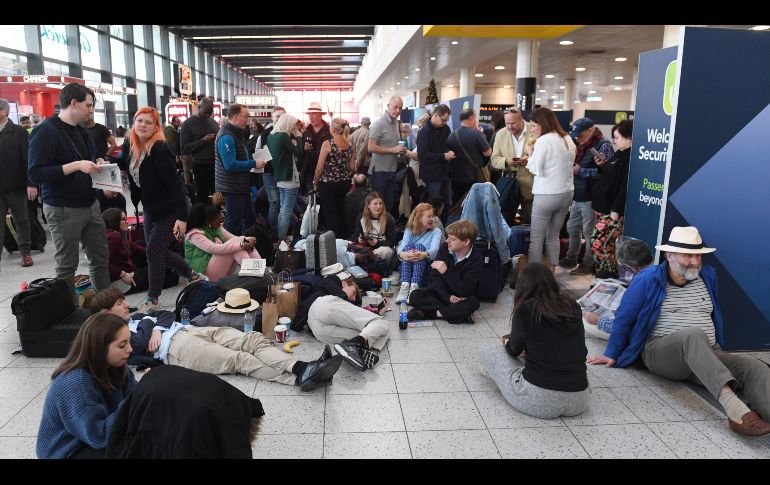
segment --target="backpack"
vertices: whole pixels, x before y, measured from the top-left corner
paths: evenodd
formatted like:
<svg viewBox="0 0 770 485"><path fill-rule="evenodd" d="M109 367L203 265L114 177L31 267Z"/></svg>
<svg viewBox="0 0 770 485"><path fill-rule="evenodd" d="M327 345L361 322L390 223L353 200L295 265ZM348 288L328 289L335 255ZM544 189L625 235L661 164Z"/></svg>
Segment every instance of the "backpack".
<svg viewBox="0 0 770 485"><path fill-rule="evenodd" d="M220 295L216 284L209 281L199 280L186 285L177 297L175 307L175 313L177 321L180 321L180 313L183 306L187 306L191 320L200 314L205 309L207 304L216 301Z"/></svg>
<svg viewBox="0 0 770 485"><path fill-rule="evenodd" d="M482 273L477 288L477 297L483 301L495 302L502 288L503 283L502 276L503 270L495 243L484 239L477 239L474 243L473 247L475 251L479 251L483 259Z"/></svg>

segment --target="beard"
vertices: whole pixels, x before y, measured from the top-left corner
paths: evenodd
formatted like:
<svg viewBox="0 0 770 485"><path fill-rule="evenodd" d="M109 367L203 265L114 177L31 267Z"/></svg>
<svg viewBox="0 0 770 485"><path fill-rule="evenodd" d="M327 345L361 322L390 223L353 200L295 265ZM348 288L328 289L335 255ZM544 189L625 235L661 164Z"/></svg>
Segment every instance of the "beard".
<svg viewBox="0 0 770 485"><path fill-rule="evenodd" d="M682 265L673 259L671 262L670 260L670 265L676 274L684 278L688 281L692 281L698 278L702 265L690 265L686 266Z"/></svg>

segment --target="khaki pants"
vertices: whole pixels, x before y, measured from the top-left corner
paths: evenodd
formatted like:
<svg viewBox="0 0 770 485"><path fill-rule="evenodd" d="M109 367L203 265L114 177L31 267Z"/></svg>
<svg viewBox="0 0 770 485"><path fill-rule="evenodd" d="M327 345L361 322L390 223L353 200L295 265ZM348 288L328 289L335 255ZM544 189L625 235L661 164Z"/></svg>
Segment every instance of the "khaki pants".
<svg viewBox="0 0 770 485"><path fill-rule="evenodd" d="M296 376L285 369L297 360L275 347L259 332L244 333L230 327L201 327L180 330L172 337L168 353L168 363L194 370L214 374L240 374L290 385L295 385Z"/></svg>
<svg viewBox="0 0 770 485"><path fill-rule="evenodd" d="M684 329L665 336L649 338L642 353L642 359L650 371L658 375L674 380L692 380L705 386L714 397L718 397L722 386L734 380L734 389L750 408L756 411L765 419L770 418L770 366L751 356L724 352L718 348L712 348L705 333L699 329Z"/></svg>
<svg viewBox="0 0 770 485"><path fill-rule="evenodd" d="M390 325L380 316L346 301L338 297L329 295L318 298L310 307L308 315L308 324L316 338L322 342L332 344L361 335L367 340L369 346L381 350L385 346L390 334Z"/></svg>

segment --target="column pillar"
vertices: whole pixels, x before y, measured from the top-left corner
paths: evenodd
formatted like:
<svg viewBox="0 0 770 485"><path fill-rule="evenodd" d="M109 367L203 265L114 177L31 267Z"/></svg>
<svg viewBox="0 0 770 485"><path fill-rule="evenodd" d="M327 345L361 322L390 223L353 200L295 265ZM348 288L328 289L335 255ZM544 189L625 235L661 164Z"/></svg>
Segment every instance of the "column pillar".
<svg viewBox="0 0 770 485"><path fill-rule="evenodd" d="M516 106L522 110L528 111L534 108L536 95L538 62L538 49L539 45L536 40L523 40L518 42L516 75L517 79L516 86Z"/></svg>
<svg viewBox="0 0 770 485"><path fill-rule="evenodd" d="M683 25L665 25L664 28L663 44L662 47L665 48L678 45L680 36L680 31Z"/></svg>
<svg viewBox="0 0 770 485"><path fill-rule="evenodd" d="M468 96L475 93L475 67L470 68L466 68L460 69L460 76L459 97Z"/></svg>
<svg viewBox="0 0 770 485"><path fill-rule="evenodd" d="M563 105L563 109L566 111L571 110L572 108L574 97L574 87L575 79L569 79L565 81L565 85Z"/></svg>

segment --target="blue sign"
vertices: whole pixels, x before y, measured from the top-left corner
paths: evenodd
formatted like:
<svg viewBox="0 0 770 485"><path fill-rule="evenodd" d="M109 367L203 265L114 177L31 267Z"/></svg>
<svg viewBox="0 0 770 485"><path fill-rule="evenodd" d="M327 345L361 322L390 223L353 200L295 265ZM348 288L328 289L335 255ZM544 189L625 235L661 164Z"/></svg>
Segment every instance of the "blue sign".
<svg viewBox="0 0 770 485"><path fill-rule="evenodd" d="M450 100L447 104L451 111L451 116L448 124L453 131L460 127L460 119L459 119L461 111L468 109L474 109L477 117L480 115L481 101L481 95L476 94Z"/></svg>
<svg viewBox="0 0 770 485"><path fill-rule="evenodd" d="M724 321L724 330L720 344L727 350L769 350L770 345L770 252L767 245L770 240L770 200L768 155L770 151L770 65L770 36L765 32L731 29L698 28L686 27L681 50L679 84L672 129L671 160L666 180L668 197L665 202L661 236L665 241L674 226L696 226L707 246L716 248L715 253L703 255L703 264L717 268L719 299Z"/></svg>
<svg viewBox="0 0 770 485"><path fill-rule="evenodd" d="M657 243L662 203L664 196L664 182L666 170L667 150L670 139L671 116L664 108L664 101L668 95L676 93L667 88L667 70L676 63L677 47L671 47L664 49L641 53L639 62L636 107L634 114L634 124L625 212L624 237L642 240L653 250Z"/></svg>

